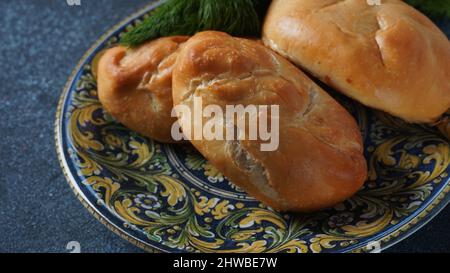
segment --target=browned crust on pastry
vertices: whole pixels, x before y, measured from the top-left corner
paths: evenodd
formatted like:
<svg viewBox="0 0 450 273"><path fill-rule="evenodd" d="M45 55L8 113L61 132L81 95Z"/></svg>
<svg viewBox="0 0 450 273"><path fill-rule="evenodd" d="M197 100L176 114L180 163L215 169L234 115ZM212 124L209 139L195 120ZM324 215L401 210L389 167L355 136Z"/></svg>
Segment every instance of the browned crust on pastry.
<svg viewBox="0 0 450 273"><path fill-rule="evenodd" d="M208 160L232 181L260 200L276 209L294 211L311 211L332 206L354 194L362 185L366 177L366 164L363 154L363 147L360 132L354 119L347 111L297 68L286 60L257 42L233 37L221 32L203 32L196 35L187 42L180 51L173 75L173 92L174 104L186 105L193 110L193 99L195 95L202 98L204 106L215 104L224 109L226 105L280 105L280 147L274 152L261 152L260 147L261 141L205 140L192 140L193 144Z"/></svg>
<svg viewBox="0 0 450 273"><path fill-rule="evenodd" d="M173 36L159 39L146 43L135 49L128 49L122 46L118 46L110 49L101 57L98 67L98 90L99 98L105 110L127 127L143 135L161 142L174 142L171 135L171 128L176 119L171 117L171 111L173 106L172 95L172 71L176 60L178 47L187 40L187 36Z"/></svg>
<svg viewBox="0 0 450 273"><path fill-rule="evenodd" d="M411 122L434 123L450 106L450 44L446 36L425 16L410 6L398 0L382 0L380 6L369 6L365 0L274 0L267 15L263 30L263 40L265 44L334 88L370 107L382 110Z"/></svg>

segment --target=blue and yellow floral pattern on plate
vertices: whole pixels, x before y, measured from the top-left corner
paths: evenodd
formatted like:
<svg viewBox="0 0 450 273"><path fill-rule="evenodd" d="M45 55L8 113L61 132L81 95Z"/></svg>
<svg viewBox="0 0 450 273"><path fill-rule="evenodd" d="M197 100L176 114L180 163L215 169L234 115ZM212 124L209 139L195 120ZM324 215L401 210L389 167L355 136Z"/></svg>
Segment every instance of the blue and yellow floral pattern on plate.
<svg viewBox="0 0 450 273"><path fill-rule="evenodd" d="M184 252L361 252L379 248L383 249L404 238L425 224L444 207L450 199L449 194L450 146L447 138L434 128L406 123L382 113L368 109L346 98L336 96L357 119L364 137L365 153L369 167L369 177L363 188L351 199L330 209L310 214L287 214L277 212L255 200L229 181L189 145L164 145L143 137L125 128L113 120L103 109L97 98L96 84L94 67L102 50L117 43L119 36L129 27L140 22L157 4L153 4L127 19L101 38L84 57L70 79L61 98L56 121L56 143L61 164L71 186L84 205L103 223L127 240L149 251Z"/></svg>

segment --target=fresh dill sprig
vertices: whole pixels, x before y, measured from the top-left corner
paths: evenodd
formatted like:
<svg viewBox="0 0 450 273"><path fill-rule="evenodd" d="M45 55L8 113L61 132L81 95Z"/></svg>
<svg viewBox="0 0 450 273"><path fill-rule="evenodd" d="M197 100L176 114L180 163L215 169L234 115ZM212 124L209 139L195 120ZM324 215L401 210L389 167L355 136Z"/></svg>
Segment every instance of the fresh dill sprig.
<svg viewBox="0 0 450 273"><path fill-rule="evenodd" d="M168 0L154 11L153 13L140 24L122 36L120 43L130 47L136 46L148 40L154 39L159 37L177 35L192 35L199 31L208 30L214 30L226 32L235 36L259 36L261 29L261 22L270 0Z"/></svg>
<svg viewBox="0 0 450 273"><path fill-rule="evenodd" d="M150 14L150 16L131 30L125 33L121 38L121 44L128 46L136 46L148 40L159 38L157 37L176 35L191 35L193 29L195 29L198 22L198 17L196 13L198 12L198 0L170 0L160 6Z"/></svg>
<svg viewBox="0 0 450 273"><path fill-rule="evenodd" d="M413 6L428 16L432 18L444 18L442 17L450 18L450 1L448 0L406 0L407 3Z"/></svg>

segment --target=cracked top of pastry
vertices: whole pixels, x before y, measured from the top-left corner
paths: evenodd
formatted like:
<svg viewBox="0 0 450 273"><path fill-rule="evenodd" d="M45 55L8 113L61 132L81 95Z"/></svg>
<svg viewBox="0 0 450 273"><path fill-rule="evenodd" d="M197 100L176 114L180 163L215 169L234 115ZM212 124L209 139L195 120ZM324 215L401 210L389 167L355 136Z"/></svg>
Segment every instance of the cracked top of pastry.
<svg viewBox="0 0 450 273"><path fill-rule="evenodd" d="M425 16L410 6L398 0L381 0L381 5L370 5L364 0L274 0L267 15L263 31L263 40L265 44L334 88L370 107L382 110L411 122L435 122L450 106L450 44L448 38Z"/></svg>

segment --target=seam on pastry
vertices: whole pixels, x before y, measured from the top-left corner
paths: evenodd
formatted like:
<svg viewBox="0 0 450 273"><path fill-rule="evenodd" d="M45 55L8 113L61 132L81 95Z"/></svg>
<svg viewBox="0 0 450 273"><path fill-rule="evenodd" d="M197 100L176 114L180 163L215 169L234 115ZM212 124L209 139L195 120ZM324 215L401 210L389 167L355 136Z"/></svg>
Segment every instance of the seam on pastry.
<svg viewBox="0 0 450 273"><path fill-rule="evenodd" d="M350 153L351 153L350 151L341 149L339 146L332 144L326 141L320 137L312 133L304 127L296 127L299 129L307 133L320 142L333 149L336 150L342 154L346 157L353 161L353 159Z"/></svg>
<svg viewBox="0 0 450 273"><path fill-rule="evenodd" d="M233 160L233 164L239 169L244 172L248 175L251 181L250 181L256 188L260 189L262 194L277 202L284 203L279 197L278 192L272 187L271 182L268 176L267 170L261 162L257 160L254 156L241 146L240 141L236 140L231 141L226 141L226 149L230 155Z"/></svg>
<svg viewBox="0 0 450 273"><path fill-rule="evenodd" d="M310 90L308 90L309 100L309 102L304 112L303 112L301 116L304 117L308 115L313 109L315 105L315 98L317 97L317 93ZM312 86L311 88L313 88Z"/></svg>
<svg viewBox="0 0 450 273"><path fill-rule="evenodd" d="M231 76L229 72L219 74L209 80L208 77L202 76L194 78L189 82L189 91L184 94L181 100L183 102L190 99L202 89L207 89L214 85L218 85L219 86L227 84L233 81L241 81L262 76L273 75L273 71L265 69L260 69L237 76Z"/></svg>
<svg viewBox="0 0 450 273"><path fill-rule="evenodd" d="M377 49L378 55L381 63L383 67L387 67L385 62L383 53L381 43L380 45L379 37L377 34L375 37L375 42Z"/></svg>
<svg viewBox="0 0 450 273"><path fill-rule="evenodd" d="M306 91L308 95L308 98L309 100L305 109L302 113L298 114L297 116L303 117L310 113L315 106L313 103L313 101L317 95L317 92L312 90L314 87L315 86L310 86ZM291 80L283 75L283 74L280 73L275 76L277 76L293 85L294 87L295 85L296 89L300 88Z"/></svg>
<svg viewBox="0 0 450 273"><path fill-rule="evenodd" d="M150 105L154 113L158 113L160 110L160 105L158 99L156 99L154 93L152 92L145 92L145 94L149 97L151 101Z"/></svg>
<svg viewBox="0 0 450 273"><path fill-rule="evenodd" d="M186 103L187 101L191 101L193 97L197 92L197 90L201 88L203 89L209 87L209 83L215 78L210 79L207 74L206 74L196 77L192 77L188 82L188 86L186 89L187 91L183 93L182 97L180 99L180 104L182 103Z"/></svg>
<svg viewBox="0 0 450 273"><path fill-rule="evenodd" d="M378 15L376 16L377 24L379 29L375 32L375 36L374 38L376 46L377 47L380 60L383 67L386 67L386 63L385 62L381 44L380 39L379 33L382 31L384 31L387 29L385 23L383 23Z"/></svg>
<svg viewBox="0 0 450 273"><path fill-rule="evenodd" d="M270 54L272 58L276 65L276 76L279 77L289 83L296 87L296 89L298 88L297 84L292 80L283 75L283 74L280 70L281 64L276 53L272 52ZM307 105L307 106L301 115L302 116L304 116L308 114L314 107L312 100L316 97L316 92L313 92L312 88L315 88L312 86L307 90L308 94L309 101ZM295 67L301 72L299 73L304 73L299 69L301 68ZM271 40L268 41L271 42ZM291 65L293 65L292 62Z"/></svg>
<svg viewBox="0 0 450 273"><path fill-rule="evenodd" d="M180 47L183 43L179 44L177 44L177 48L165 55L164 58L150 71L146 71L142 80L139 84L138 86L145 88L145 86L149 84L156 78L160 75L164 73L165 73L168 68L164 68L160 67L163 66L174 54L178 54L178 51ZM175 61L172 66L172 68L175 64ZM150 74L152 75L147 75Z"/></svg>
<svg viewBox="0 0 450 273"><path fill-rule="evenodd" d="M147 89L146 86L152 80L153 76L153 72L149 71L146 71L143 76L141 81L140 82L137 86L137 89L141 90L141 89L145 90Z"/></svg>
<svg viewBox="0 0 450 273"><path fill-rule="evenodd" d="M360 33L357 33L346 30L340 26L340 25L333 21L332 24L336 26L339 31L348 36L352 38L358 38L362 36L364 36Z"/></svg>

